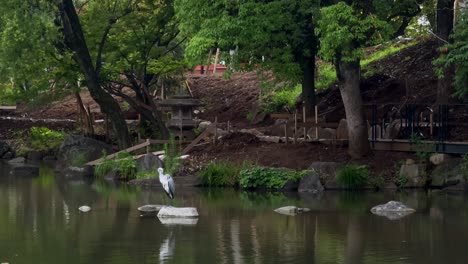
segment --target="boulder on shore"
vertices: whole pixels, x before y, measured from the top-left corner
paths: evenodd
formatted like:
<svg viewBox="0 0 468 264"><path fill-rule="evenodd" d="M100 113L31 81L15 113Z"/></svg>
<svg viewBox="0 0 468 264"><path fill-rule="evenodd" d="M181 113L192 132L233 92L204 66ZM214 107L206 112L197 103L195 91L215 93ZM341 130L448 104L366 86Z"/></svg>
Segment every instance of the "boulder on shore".
<svg viewBox="0 0 468 264"><path fill-rule="evenodd" d="M155 155L151 153L150 154L146 154L136 160L137 164L137 171L146 171L144 172L156 171L159 167L164 168L164 164L162 160Z"/></svg>
<svg viewBox="0 0 468 264"><path fill-rule="evenodd" d="M57 157L60 165L64 168L72 165L77 158L82 157L89 161L93 161L102 157L104 150L108 154L113 153L112 147L109 145L101 141L79 135L74 134L70 134L63 142L60 147Z"/></svg>
<svg viewBox="0 0 468 264"><path fill-rule="evenodd" d="M313 171L312 172L306 175L301 179L298 190L300 192L308 192L316 194L317 193L323 192L324 188L320 181L320 178L317 172Z"/></svg>

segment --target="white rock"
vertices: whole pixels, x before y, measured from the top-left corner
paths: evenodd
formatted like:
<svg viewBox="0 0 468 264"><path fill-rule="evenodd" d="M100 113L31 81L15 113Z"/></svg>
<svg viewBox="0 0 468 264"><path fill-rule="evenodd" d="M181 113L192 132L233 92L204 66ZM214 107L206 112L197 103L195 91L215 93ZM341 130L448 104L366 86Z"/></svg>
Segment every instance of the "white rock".
<svg viewBox="0 0 468 264"><path fill-rule="evenodd" d="M199 215L197 209L193 207L185 207L181 208L169 206L168 206L161 208L158 214L158 218L197 218Z"/></svg>
<svg viewBox="0 0 468 264"><path fill-rule="evenodd" d="M389 201L388 203L375 206L371 209L371 213L381 216L383 216L391 220L396 220L404 217L416 211L414 210L416 209L410 208L400 202L396 201Z"/></svg>
<svg viewBox="0 0 468 264"><path fill-rule="evenodd" d="M85 206L80 206L78 209L82 212L89 212L91 209L91 207L84 205Z"/></svg>

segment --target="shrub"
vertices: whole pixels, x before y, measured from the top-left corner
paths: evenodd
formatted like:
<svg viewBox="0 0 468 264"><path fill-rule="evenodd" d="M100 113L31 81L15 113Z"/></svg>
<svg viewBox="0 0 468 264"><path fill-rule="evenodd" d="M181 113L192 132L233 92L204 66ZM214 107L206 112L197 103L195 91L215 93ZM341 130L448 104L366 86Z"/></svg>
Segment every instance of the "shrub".
<svg viewBox="0 0 468 264"><path fill-rule="evenodd" d="M205 167L198 173L201 178L204 185L213 186L233 186L237 184L240 170L240 168L230 163L223 161L219 162L212 162Z"/></svg>
<svg viewBox="0 0 468 264"><path fill-rule="evenodd" d="M262 167L258 166L253 166L253 167L242 169L239 174L240 179L239 183L242 188L253 188L264 187L270 189L279 189L283 187L289 180L296 181L303 177L309 171L301 171L283 170L279 169Z"/></svg>
<svg viewBox="0 0 468 264"><path fill-rule="evenodd" d="M347 165L337 170L336 175L337 173L337 181L340 186L350 189L355 189L366 186L368 182L369 178L369 170L367 166L363 165Z"/></svg>
<svg viewBox="0 0 468 264"><path fill-rule="evenodd" d="M104 161L95 167L95 175L98 177L102 177L112 171L116 171L119 174L121 178L127 179L131 179L136 177L136 170L137 166L136 162L130 154L126 152L120 152L115 159L107 159L104 152L103 157Z"/></svg>
<svg viewBox="0 0 468 264"><path fill-rule="evenodd" d="M65 137L65 133L59 131L55 131L45 127L31 127L30 130L30 136L29 134L30 141L30 145L33 150L48 150L52 149L55 150L59 148Z"/></svg>

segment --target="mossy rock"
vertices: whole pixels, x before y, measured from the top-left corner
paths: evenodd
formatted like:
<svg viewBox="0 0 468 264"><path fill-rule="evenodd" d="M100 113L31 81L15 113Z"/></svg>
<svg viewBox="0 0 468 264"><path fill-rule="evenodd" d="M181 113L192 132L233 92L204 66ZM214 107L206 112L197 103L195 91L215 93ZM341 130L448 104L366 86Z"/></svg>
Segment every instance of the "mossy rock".
<svg viewBox="0 0 468 264"><path fill-rule="evenodd" d="M455 185L466 182L464 175L468 172L464 172L461 167L462 159L451 159L437 166L432 172L430 176L431 181L430 185L433 187L440 188Z"/></svg>

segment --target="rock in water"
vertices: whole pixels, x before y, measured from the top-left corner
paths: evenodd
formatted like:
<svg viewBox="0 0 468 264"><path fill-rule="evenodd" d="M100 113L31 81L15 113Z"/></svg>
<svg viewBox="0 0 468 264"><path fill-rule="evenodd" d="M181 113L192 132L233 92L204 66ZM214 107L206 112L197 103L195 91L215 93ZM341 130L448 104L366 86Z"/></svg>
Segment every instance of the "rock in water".
<svg viewBox="0 0 468 264"><path fill-rule="evenodd" d="M197 209L193 207L187 207L181 208L169 206L164 206L166 207L161 208L158 214L158 218L197 218L199 215Z"/></svg>
<svg viewBox="0 0 468 264"><path fill-rule="evenodd" d="M311 210L308 208L299 208L295 206L283 206L285 207L281 207L274 210L275 212L286 215L294 216L299 213L305 212L309 212Z"/></svg>
<svg viewBox="0 0 468 264"><path fill-rule="evenodd" d="M89 212L91 209L91 207L84 205L86 206L80 206L78 209L82 212Z"/></svg>
<svg viewBox="0 0 468 264"><path fill-rule="evenodd" d="M138 211L146 213L158 212L159 211L164 207L163 205L147 204L149 205L144 205L140 207L138 207Z"/></svg>
<svg viewBox="0 0 468 264"><path fill-rule="evenodd" d="M415 210L411 208L408 207L402 203L397 201L389 201L388 203L375 206L371 210L372 213L377 215L386 217L391 220L395 220L400 219L414 212L415 212Z"/></svg>

